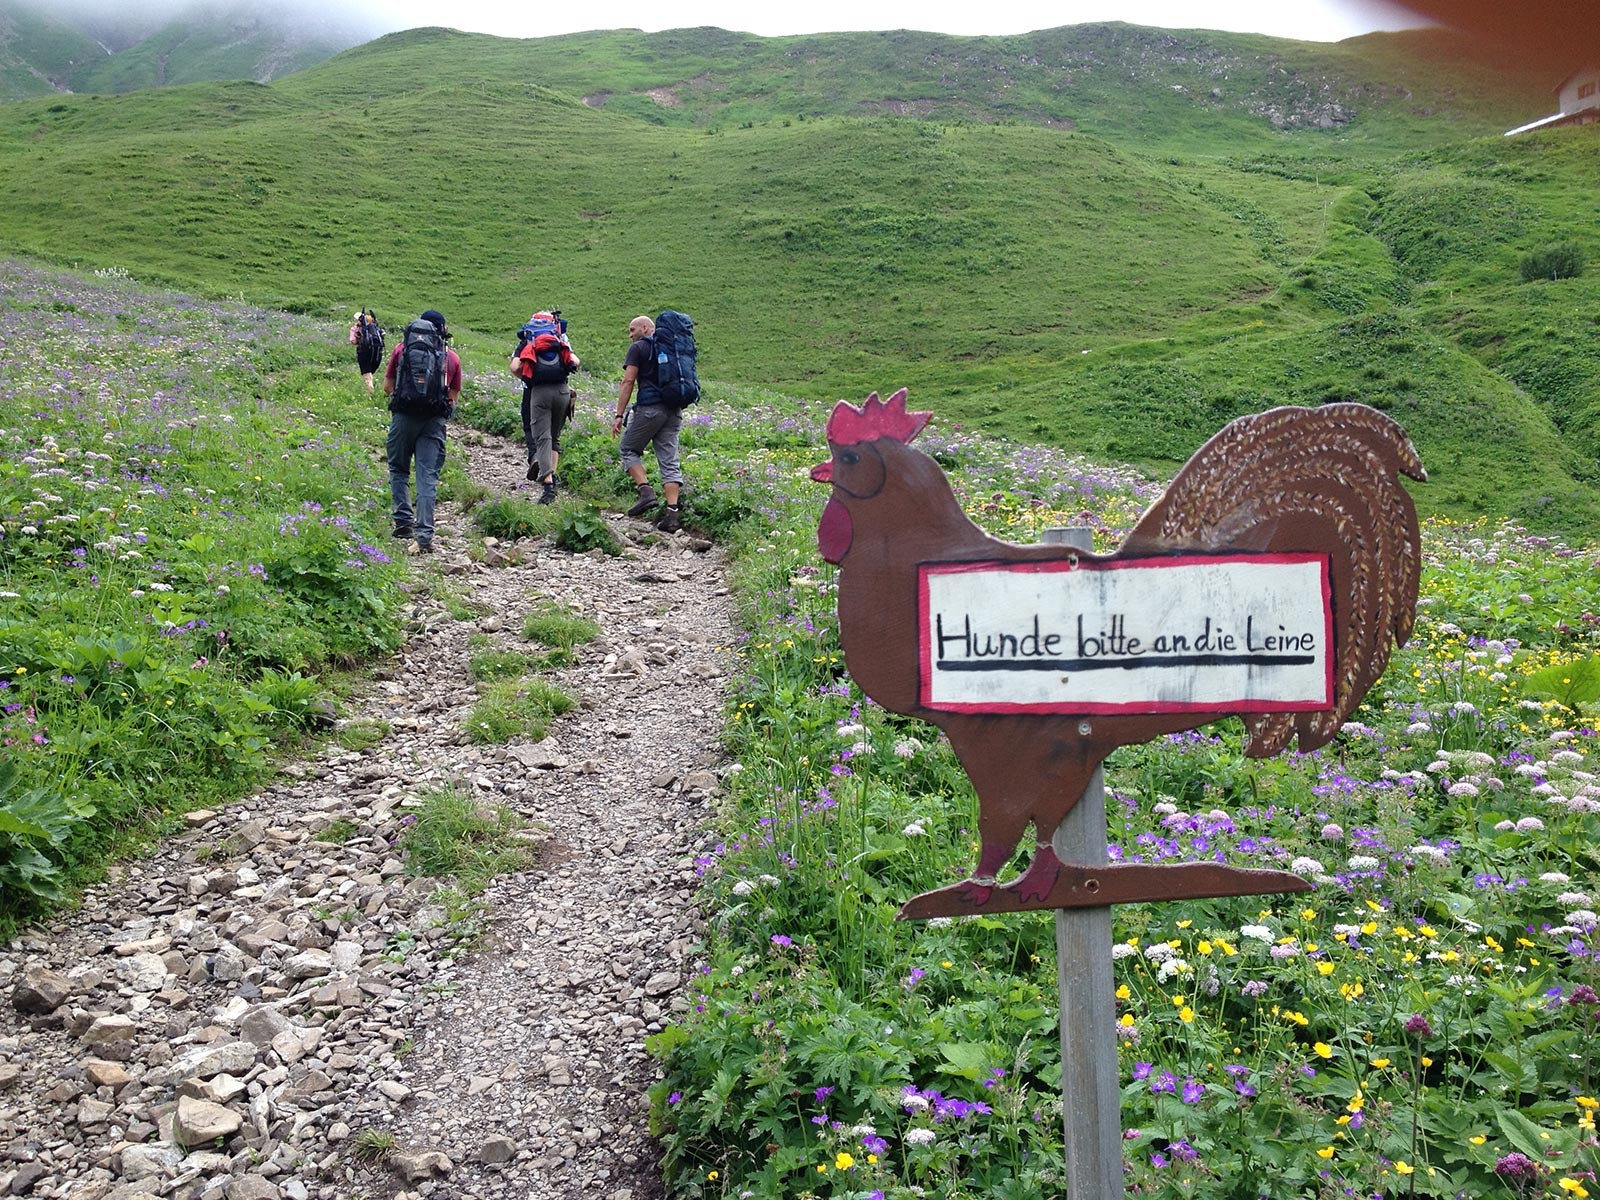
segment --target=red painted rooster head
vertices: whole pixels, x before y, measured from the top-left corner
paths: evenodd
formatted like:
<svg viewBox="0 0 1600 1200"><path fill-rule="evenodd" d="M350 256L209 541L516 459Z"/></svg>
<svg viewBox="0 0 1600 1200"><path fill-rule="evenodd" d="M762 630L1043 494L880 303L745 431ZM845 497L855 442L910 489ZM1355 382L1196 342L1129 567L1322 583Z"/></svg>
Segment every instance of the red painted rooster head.
<svg viewBox="0 0 1600 1200"><path fill-rule="evenodd" d="M837 490L857 499L867 499L879 492L885 480L885 465L871 443L886 439L908 444L932 417L931 413L906 411L906 389L901 388L885 403L873 392L860 408L840 400L829 417L826 434L834 455L829 460L814 467L810 474L814 481L833 484ZM849 513L836 495L831 497L823 512L818 531L819 548L825 560L839 564L849 549L853 534Z"/></svg>

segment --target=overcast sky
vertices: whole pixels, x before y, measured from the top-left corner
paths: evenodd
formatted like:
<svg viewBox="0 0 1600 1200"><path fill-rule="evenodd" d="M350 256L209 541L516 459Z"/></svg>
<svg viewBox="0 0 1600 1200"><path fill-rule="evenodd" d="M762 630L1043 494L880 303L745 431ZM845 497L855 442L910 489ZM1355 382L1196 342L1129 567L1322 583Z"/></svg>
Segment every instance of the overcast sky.
<svg viewBox="0 0 1600 1200"><path fill-rule="evenodd" d="M379 32L430 24L513 37L616 28L659 29L705 25L764 35L906 28L961 34L1007 34L1088 22L1118 20L1157 27L1221 29L1329 42L1378 29L1401 28L1421 23L1405 11L1381 0L1131 0L941 0L795 0L789 3L751 3L747 0L572 0L560 4L525 0L275 0L278 9L314 9L324 21L347 13ZM197 0L32 0L47 11L96 10L136 18L165 17Z"/></svg>

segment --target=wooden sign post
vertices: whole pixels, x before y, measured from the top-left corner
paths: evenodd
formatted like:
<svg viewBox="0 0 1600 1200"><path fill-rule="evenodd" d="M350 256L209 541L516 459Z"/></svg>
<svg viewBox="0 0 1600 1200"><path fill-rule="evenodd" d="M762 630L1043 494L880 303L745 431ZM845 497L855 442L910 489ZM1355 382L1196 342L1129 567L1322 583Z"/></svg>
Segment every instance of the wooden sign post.
<svg viewBox="0 0 1600 1200"><path fill-rule="evenodd" d="M819 548L841 568L838 609L846 666L864 693L886 708L932 722L944 729L978 793L980 851L972 877L907 901L901 919L1056 909L1068 1200L1105 1200L1123 1193L1109 907L1115 903L1311 890L1291 873L1208 864L1108 863L1101 762L1111 750L1237 714L1245 720L1247 756L1273 755L1297 740L1303 752L1329 742L1411 632L1421 568L1415 507L1396 477L1427 477L1402 429L1379 411L1356 404L1274 409L1230 423L1196 454L1114 554L1094 555L1082 529L1031 547L991 539L964 516L938 464L908 445L931 414L908 412L903 390L886 402L836 406L827 426L831 457L811 474L834 489L819 524ZM1036 841L1023 876L1003 884L998 877L1031 825Z"/></svg>
<svg viewBox="0 0 1600 1200"><path fill-rule="evenodd" d="M1108 906L1056 909L1055 922L1067 1192L1062 1200L1091 1200L1123 1194L1122 1132L1115 1032L1112 913ZM1096 766L1078 804L1053 834L1053 846L1062 863L1090 868L1107 862L1107 833L1103 770ZM1044 544L1063 544L1082 550L1091 549L1092 533L1086 528L1045 530Z"/></svg>

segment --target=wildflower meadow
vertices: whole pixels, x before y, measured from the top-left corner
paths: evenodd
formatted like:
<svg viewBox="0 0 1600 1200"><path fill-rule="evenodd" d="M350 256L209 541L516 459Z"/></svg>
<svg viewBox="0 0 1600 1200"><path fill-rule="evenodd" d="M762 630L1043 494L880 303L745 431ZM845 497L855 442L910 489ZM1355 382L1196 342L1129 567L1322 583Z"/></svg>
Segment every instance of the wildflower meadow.
<svg viewBox="0 0 1600 1200"><path fill-rule="evenodd" d="M8 401L0 426L0 921L17 917L129 838L138 838L169 815L236 795L268 770L274 745L300 734L326 707L324 671L400 644L398 568L385 547L381 463L368 444L382 412L354 409L331 380L327 358L307 360L307 343L326 343L327 333L301 317L145 289L115 270L88 277L13 262L0 264L0 382Z"/></svg>
<svg viewBox="0 0 1600 1200"><path fill-rule="evenodd" d="M1119 751L1107 764L1111 857L1132 862L1212 861L1293 869L1316 882L1310 894L1134 905L1114 909L1118 1048L1129 1195L1202 1198L1600 1196L1595 1036L1600 1033L1600 750L1594 727L1600 691L1598 552L1512 526L1432 519L1424 527L1426 567L1417 632L1334 744L1314 753L1247 761L1230 722ZM877 708L850 684L838 649L830 569L815 554L817 488L804 474L824 454L814 418L803 451L772 444L742 460L773 488L736 537L747 632L728 738L738 760L716 848L699 860L712 925L692 1012L654 1042L666 1072L653 1097L674 1195L778 1198L1055 1197L1063 1191L1059 1040L1052 920L1044 914L896 923L900 902L968 874L975 857L975 799L950 748L934 730ZM999 537L1032 542L1049 526L1086 525L1109 550L1161 485L1038 447L1007 446L942 427L936 418L918 443L946 467L967 512ZM749 426L756 445L800 416L780 403L716 419ZM691 474L719 487L720 466L702 458Z"/></svg>
<svg viewBox="0 0 1600 1200"><path fill-rule="evenodd" d="M1229 722L1120 751L1106 764L1111 855L1132 862L1214 861L1297 870L1317 884L1307 895L1129 905L1115 909L1116 1024L1129 1195L1217 1200L1437 1197L1599 1197L1600 951L1600 551L1509 524L1429 519L1418 631L1335 742L1315 753L1246 761ZM188 807L224 801L260 778L336 704L342 672L401 643L403 588L426 586L384 545L383 411L356 378L340 328L310 319L150 290L112 270L93 278L11 262L0 265L0 381L10 402L0 426L0 918L16 921ZM833 608L834 575L814 543L824 492L806 473L825 456L821 408L754 388L712 385L685 425L689 523L728 549L745 627L725 726L729 766L711 844L697 860L708 932L681 1013L650 1042L663 1074L649 1098L672 1197L778 1200L1047 1200L1064 1186L1054 938L1048 914L897 923L903 900L965 876L974 860L976 800L938 731L875 707L844 672ZM1109 549L1162 487L1139 473L974 435L940 419L937 396L911 397L936 417L918 442L946 468L967 512L999 537L1030 542L1055 525L1085 526ZM597 415L582 411L568 432L562 469L590 502L608 502L625 489ZM468 340L465 419L490 431L515 431L515 399L497 354Z"/></svg>

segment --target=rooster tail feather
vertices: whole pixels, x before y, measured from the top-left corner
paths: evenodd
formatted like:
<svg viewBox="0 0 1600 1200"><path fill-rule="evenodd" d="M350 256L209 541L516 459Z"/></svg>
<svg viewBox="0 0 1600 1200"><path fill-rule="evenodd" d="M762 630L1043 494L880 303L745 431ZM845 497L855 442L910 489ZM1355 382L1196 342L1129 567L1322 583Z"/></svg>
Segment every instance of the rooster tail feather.
<svg viewBox="0 0 1600 1200"><path fill-rule="evenodd" d="M1416 509L1398 476L1424 481L1427 474L1404 430L1389 417L1365 405L1340 403L1314 408L1281 407L1233 421L1200 449L1130 534L1126 549L1140 553L1195 549L1287 550L1324 553L1329 556L1335 620L1334 708L1317 713L1265 714L1247 718L1246 754L1265 757L1286 748L1297 736L1302 751L1325 744L1333 737L1386 666L1394 645L1404 645L1413 630L1421 558Z"/></svg>

